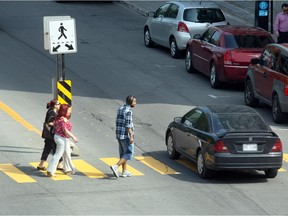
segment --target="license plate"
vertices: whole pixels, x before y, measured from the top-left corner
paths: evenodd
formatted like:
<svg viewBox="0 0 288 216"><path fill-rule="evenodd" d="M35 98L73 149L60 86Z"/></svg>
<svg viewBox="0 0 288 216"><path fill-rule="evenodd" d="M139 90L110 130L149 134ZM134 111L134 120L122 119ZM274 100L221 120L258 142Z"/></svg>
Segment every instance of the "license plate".
<svg viewBox="0 0 288 216"><path fill-rule="evenodd" d="M257 144L243 144L243 151L257 151Z"/></svg>

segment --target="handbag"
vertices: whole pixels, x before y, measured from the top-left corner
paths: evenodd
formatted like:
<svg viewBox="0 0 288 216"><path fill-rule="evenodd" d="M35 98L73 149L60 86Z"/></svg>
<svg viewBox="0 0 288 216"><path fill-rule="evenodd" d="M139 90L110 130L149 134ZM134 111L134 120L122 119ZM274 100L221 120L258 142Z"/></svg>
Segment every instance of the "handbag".
<svg viewBox="0 0 288 216"><path fill-rule="evenodd" d="M80 154L80 149L79 148L73 141L69 140L69 144L71 149L71 156L79 156Z"/></svg>
<svg viewBox="0 0 288 216"><path fill-rule="evenodd" d="M43 125L42 136L40 136L44 139L52 139L53 141L53 135L51 131L51 127L46 123L44 121Z"/></svg>

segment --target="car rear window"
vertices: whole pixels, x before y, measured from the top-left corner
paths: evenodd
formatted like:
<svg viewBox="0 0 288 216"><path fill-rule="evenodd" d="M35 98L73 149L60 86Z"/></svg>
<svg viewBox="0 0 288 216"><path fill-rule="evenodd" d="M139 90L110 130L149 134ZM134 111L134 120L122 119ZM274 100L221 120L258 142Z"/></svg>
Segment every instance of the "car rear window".
<svg viewBox="0 0 288 216"><path fill-rule="evenodd" d="M241 131L266 131L270 130L269 126L264 122L260 116L254 113L245 113L241 112L239 113L219 113L217 114L217 118L215 118L214 124L214 128L216 132L221 132L226 131L224 132Z"/></svg>
<svg viewBox="0 0 288 216"><path fill-rule="evenodd" d="M263 35L239 35L225 34L224 41L225 39L225 47L230 48L264 48L267 44L272 43L273 43L273 39L269 36Z"/></svg>
<svg viewBox="0 0 288 216"><path fill-rule="evenodd" d="M208 22L210 23L221 22L225 21L225 18L221 10L216 8L206 9L208 8L193 8L191 9L186 9L184 12L183 16L183 20L191 22L197 22L201 23Z"/></svg>

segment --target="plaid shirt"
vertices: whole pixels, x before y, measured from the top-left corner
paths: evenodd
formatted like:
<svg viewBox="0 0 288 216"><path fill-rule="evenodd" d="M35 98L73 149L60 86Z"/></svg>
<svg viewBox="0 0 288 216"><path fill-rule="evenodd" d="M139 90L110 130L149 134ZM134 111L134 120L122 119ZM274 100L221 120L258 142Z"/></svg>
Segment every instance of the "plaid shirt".
<svg viewBox="0 0 288 216"><path fill-rule="evenodd" d="M127 129L130 128L131 128L133 132L134 130L132 115L132 109L129 105L125 105L121 107L120 107L117 112L116 123L116 138L119 139L123 139L130 138Z"/></svg>

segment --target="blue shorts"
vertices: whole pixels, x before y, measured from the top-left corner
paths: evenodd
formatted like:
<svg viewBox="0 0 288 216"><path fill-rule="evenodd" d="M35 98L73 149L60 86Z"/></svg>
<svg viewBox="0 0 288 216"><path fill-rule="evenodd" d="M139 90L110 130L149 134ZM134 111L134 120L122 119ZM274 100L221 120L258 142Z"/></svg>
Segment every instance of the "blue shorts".
<svg viewBox="0 0 288 216"><path fill-rule="evenodd" d="M119 152L120 158L122 158L128 160L132 160L134 153L134 143L130 144L129 143L130 139L129 138L122 140L123 139L118 139L119 147Z"/></svg>

